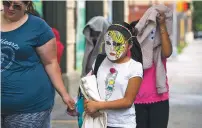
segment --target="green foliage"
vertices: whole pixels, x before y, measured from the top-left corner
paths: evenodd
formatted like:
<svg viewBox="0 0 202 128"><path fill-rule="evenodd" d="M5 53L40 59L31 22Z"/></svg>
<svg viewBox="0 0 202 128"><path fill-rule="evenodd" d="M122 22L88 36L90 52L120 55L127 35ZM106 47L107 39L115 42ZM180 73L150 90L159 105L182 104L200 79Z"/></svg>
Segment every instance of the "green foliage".
<svg viewBox="0 0 202 128"><path fill-rule="evenodd" d="M188 43L184 42L180 42L180 43L177 48L177 50L178 54L182 53L183 50L186 46L187 48Z"/></svg>
<svg viewBox="0 0 202 128"><path fill-rule="evenodd" d="M202 3L202 1L193 1L193 5L194 9L201 9Z"/></svg>
<svg viewBox="0 0 202 128"><path fill-rule="evenodd" d="M202 1L193 1L192 5L193 3L193 20L192 18L193 22L193 30L196 31L202 31Z"/></svg>

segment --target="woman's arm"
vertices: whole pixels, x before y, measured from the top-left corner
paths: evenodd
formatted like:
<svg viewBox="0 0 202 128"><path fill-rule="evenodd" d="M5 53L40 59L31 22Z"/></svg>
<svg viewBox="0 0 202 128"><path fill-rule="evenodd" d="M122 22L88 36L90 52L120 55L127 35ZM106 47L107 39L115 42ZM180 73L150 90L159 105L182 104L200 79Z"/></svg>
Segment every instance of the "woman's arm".
<svg viewBox="0 0 202 128"><path fill-rule="evenodd" d="M56 51L57 53L56 46L56 41L54 37L53 39L52 39L43 45L39 47L36 48L36 50L41 59L42 62L49 77L55 88L59 94L62 98L64 102L70 109L74 109L74 101L69 95L67 92L63 82L61 74L59 65L57 60L57 56Z"/></svg>
<svg viewBox="0 0 202 128"><path fill-rule="evenodd" d="M162 12L158 11L160 15L157 17L157 21L159 25L160 33L161 42L162 46L162 57L166 58L170 57L170 56L172 53L172 44L169 37L166 26L165 21L165 14Z"/></svg>
<svg viewBox="0 0 202 128"><path fill-rule="evenodd" d="M129 78L128 86L126 90L124 98L112 101L102 102L89 101L85 101L85 107L84 105L85 111L90 114L96 112L97 110L112 109L118 109L127 108L131 107L131 106L134 102L136 96L138 92L142 79L143 78L138 77L134 77L130 79Z"/></svg>

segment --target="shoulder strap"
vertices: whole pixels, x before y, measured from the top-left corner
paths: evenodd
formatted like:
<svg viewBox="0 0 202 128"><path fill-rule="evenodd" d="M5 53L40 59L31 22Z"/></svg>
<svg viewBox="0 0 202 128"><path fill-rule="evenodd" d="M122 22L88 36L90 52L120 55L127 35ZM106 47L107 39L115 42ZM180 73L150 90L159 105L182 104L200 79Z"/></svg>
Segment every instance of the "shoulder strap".
<svg viewBox="0 0 202 128"><path fill-rule="evenodd" d="M97 58L96 59L94 68L93 72L96 77L97 77L97 72L99 68L99 67L103 61L106 57L106 54L98 54Z"/></svg>

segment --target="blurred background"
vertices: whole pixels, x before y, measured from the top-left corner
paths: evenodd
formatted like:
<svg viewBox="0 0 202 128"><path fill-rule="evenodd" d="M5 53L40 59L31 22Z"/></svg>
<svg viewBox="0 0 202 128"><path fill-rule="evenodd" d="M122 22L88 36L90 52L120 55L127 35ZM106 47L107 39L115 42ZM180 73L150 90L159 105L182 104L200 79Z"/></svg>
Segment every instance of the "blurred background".
<svg viewBox="0 0 202 128"><path fill-rule="evenodd" d="M202 1L182 0L178 1L150 0L133 0L115 1L111 0L95 1L74 0L60 1L48 1L34 0L35 8L43 19L52 27L56 28L59 32L61 37L61 41L65 47L61 63L61 67L65 84L70 94L74 97L76 97L79 84L82 67L82 63L85 47L85 39L82 32L85 25L89 20L95 16L103 16L111 22L123 21L130 22L140 19L146 10L153 5L158 4L165 4L173 10L173 34L172 39L173 49L173 53L168 62L168 76L170 87L170 104L171 108L169 124L169 128L202 128L201 118L202 120L202 80L201 82L202 74L202 30ZM65 107L57 94L56 99L56 103L52 115L52 124L53 128L77 128L77 118L68 116L65 112Z"/></svg>
<svg viewBox="0 0 202 128"><path fill-rule="evenodd" d="M63 74L67 77L69 73L81 73L81 68L85 46L85 39L83 35L82 31L85 25L92 17L97 16L103 16L111 22L123 21L130 22L140 19L146 10L151 6L157 4L164 4L173 9L173 47L174 49L173 56L177 56L187 44L187 43L192 41L195 38L202 38L202 11L201 9L202 5L202 1L193 1L189 0L183 1L174 1L152 0L142 0L144 1L136 0L114 1L110 0L96 1L86 1L82 0L74 1L48 1L34 0L35 6L36 9L49 25L59 30L61 38L61 42L65 45L65 50L62 59L61 66Z"/></svg>

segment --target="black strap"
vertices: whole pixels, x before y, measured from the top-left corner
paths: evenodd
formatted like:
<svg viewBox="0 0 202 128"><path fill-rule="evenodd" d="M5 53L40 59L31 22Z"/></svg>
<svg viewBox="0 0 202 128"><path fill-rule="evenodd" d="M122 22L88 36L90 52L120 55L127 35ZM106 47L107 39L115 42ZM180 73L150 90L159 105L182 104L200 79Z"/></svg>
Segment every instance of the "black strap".
<svg viewBox="0 0 202 128"><path fill-rule="evenodd" d="M96 59L94 68L93 72L96 77L97 77L97 72L99 68L99 67L103 61L106 57L106 54L98 54L97 58Z"/></svg>

